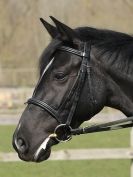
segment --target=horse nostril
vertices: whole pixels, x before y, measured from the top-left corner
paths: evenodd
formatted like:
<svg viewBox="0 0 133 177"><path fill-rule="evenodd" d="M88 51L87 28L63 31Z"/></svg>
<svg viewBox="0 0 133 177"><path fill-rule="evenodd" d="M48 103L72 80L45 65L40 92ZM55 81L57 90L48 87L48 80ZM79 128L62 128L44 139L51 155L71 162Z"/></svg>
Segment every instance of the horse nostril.
<svg viewBox="0 0 133 177"><path fill-rule="evenodd" d="M25 153L27 150L27 146L26 141L22 138L18 138L15 143L18 151L22 153Z"/></svg>

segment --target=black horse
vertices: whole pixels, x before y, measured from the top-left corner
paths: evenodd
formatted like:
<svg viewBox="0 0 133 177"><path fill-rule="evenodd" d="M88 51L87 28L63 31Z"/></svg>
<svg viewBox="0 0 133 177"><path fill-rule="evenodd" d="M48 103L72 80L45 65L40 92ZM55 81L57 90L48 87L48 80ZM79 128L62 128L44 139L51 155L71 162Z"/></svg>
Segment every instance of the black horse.
<svg viewBox="0 0 133 177"><path fill-rule="evenodd" d="M87 27L81 27L74 29L72 29L54 18L50 18L54 21L56 28L42 19L41 21L51 36L52 40L49 45L44 51L40 60L40 78L33 94L32 98L27 101L28 104L22 115L13 137L13 145L19 156L22 160L38 162L45 160L50 156L51 146L57 144L61 139L64 140L69 139L66 132L70 131L69 127L76 128L80 126L83 122L92 118L96 114L102 110L105 105L120 110L127 116L133 116L133 37L130 35L118 32L107 30L103 30Z"/></svg>

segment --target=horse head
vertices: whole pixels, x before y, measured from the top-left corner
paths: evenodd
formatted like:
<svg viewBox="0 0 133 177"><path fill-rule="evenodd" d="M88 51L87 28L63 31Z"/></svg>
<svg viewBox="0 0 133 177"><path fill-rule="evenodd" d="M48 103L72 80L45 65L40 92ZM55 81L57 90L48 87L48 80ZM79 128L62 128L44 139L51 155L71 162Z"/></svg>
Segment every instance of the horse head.
<svg viewBox="0 0 133 177"><path fill-rule="evenodd" d="M47 159L50 155L51 149L52 146L59 143L61 141L69 140L69 132L71 128L77 128L85 121L90 119L102 109L106 105L113 107L113 102L110 101L113 97L113 89L116 88L115 84L111 79L111 74L107 73L107 65L101 65L106 60L97 60L97 49L94 45L94 41L96 41L95 36L92 37L88 35L87 40L83 33L81 36L77 29L72 29L66 25L60 22L53 17L51 17L56 26L53 26L42 19L41 21L53 39L43 53L40 60L40 76L32 97L27 101L27 105L21 117L13 137L13 145L19 156L22 160L29 161L40 162ZM118 106L117 102L114 103L119 107ZM110 88L108 83L110 83ZM106 39L107 35L105 35Z"/></svg>

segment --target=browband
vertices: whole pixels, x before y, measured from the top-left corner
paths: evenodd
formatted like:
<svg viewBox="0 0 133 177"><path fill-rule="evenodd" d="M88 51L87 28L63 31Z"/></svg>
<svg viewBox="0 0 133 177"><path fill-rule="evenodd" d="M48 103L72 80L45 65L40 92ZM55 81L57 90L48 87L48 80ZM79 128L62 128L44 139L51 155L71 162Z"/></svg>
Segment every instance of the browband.
<svg viewBox="0 0 133 177"><path fill-rule="evenodd" d="M89 53L87 53L83 51L83 52L79 50L74 49L66 46L62 46L57 49L59 50L71 53L82 57L88 58L89 57Z"/></svg>

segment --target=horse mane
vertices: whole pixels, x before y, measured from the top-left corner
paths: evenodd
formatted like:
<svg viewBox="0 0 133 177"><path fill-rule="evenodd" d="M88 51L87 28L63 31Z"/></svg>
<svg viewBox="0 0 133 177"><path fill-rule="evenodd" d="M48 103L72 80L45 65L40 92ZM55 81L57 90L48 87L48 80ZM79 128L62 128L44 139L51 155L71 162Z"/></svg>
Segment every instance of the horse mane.
<svg viewBox="0 0 133 177"><path fill-rule="evenodd" d="M114 67L120 71L124 72L129 75L133 74L133 36L128 34L123 33L114 31L101 29L97 29L89 27L81 27L74 30L77 31L80 37L83 41L91 41L92 45L96 46L96 47L98 50L97 55L96 53L97 58L102 59L104 63L108 64L109 66Z"/></svg>

